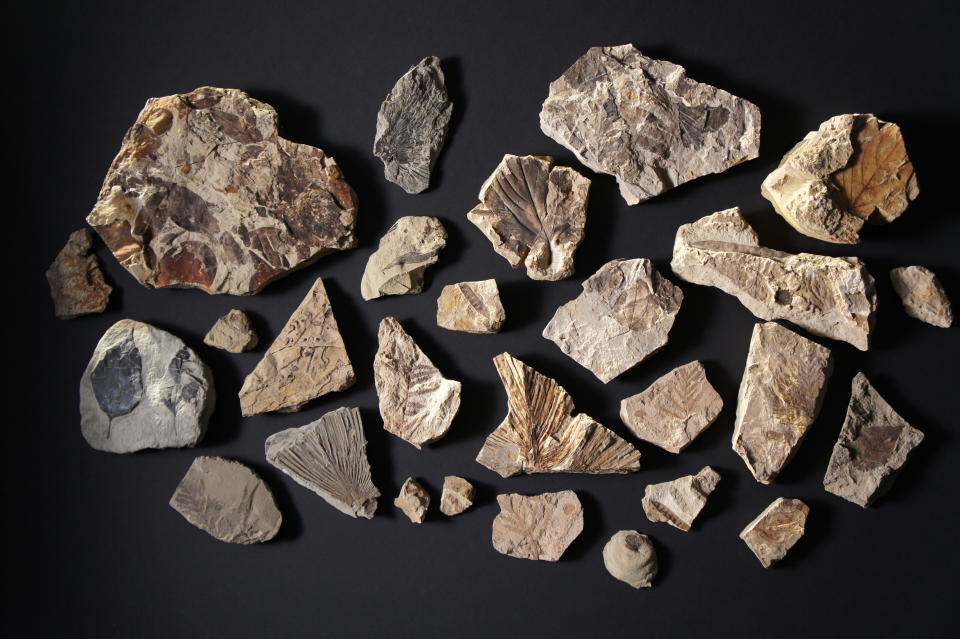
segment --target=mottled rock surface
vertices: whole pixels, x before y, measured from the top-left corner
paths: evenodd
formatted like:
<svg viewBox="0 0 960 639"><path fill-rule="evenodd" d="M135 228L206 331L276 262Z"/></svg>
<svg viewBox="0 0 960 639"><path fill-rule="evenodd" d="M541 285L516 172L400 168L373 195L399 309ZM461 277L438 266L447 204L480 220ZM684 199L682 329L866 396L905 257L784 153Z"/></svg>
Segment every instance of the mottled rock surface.
<svg viewBox="0 0 960 639"><path fill-rule="evenodd" d="M106 283L97 258L92 252L92 236L89 230L81 229L72 233L68 240L46 272L46 276L54 304L55 314L60 319L72 319L80 316L104 311L108 303L113 288Z"/></svg>
<svg viewBox="0 0 960 639"><path fill-rule="evenodd" d="M367 441L364 435L359 409L354 408L339 408L302 427L283 430L267 438L265 444L266 460L278 468L299 484L316 493L336 509L352 517L372 518L381 492L373 484L366 452Z"/></svg>
<svg viewBox="0 0 960 639"><path fill-rule="evenodd" d="M778 498L755 519L746 526L739 536L756 556L766 569L783 558L804 534L809 508L805 503L797 499Z"/></svg>
<svg viewBox="0 0 960 639"><path fill-rule="evenodd" d="M751 103L720 89L688 78L683 66L645 56L632 45L591 48L549 86L549 94L540 112L540 127L545 134L572 151L582 163L595 171L615 175L623 198L631 205L645 201L669 189L704 175L719 173L737 164L758 157L761 121L759 109Z"/></svg>
<svg viewBox="0 0 960 639"><path fill-rule="evenodd" d="M444 286L437 302L437 325L445 329L480 334L490 334L499 332L506 318L505 312L500 299L496 280L490 279L481 281L463 282Z"/></svg>
<svg viewBox="0 0 960 639"><path fill-rule="evenodd" d="M437 261L439 252L446 246L447 234L438 218L423 216L406 216L398 219L380 240L378 248L368 259L361 281L361 295L366 301L388 295L399 295L421 293L424 286L424 276L426 269Z"/></svg>
<svg viewBox="0 0 960 639"><path fill-rule="evenodd" d="M247 315L241 310L233 309L218 319L203 339L205 344L233 353L241 353L252 349L258 344L258 338Z"/></svg>
<svg viewBox="0 0 960 639"><path fill-rule="evenodd" d="M461 513L472 506L474 502L475 492L475 487L468 481L460 477L450 475L445 477L442 492L440 508L441 512L448 516L453 516Z"/></svg>
<svg viewBox="0 0 960 639"><path fill-rule="evenodd" d="M910 266L892 269L890 275L892 285L902 302L907 315L934 326L947 328L953 324L953 316L951 304L937 276L930 270L922 266Z"/></svg>
<svg viewBox="0 0 960 639"><path fill-rule="evenodd" d="M244 464L219 457L200 456L196 458L181 481L169 502L187 521L221 541L240 544L252 544L270 540L278 533L282 518L271 491L260 477Z"/></svg>
<svg viewBox="0 0 960 639"><path fill-rule="evenodd" d="M111 326L100 339L81 379L80 398L81 432L92 448L109 452L124 453L153 448L191 447L201 440L214 407L215 397L212 373L196 354L174 335L145 323L124 319Z"/></svg>
<svg viewBox="0 0 960 639"><path fill-rule="evenodd" d="M317 148L288 141L278 136L276 110L238 90L203 87L190 93L149 99L125 137L119 152L108 171L96 203L87 219L124 267L146 287L199 288L209 293L251 294L293 270L307 266L326 253L356 247L354 228L358 200L333 159Z"/></svg>
<svg viewBox="0 0 960 639"><path fill-rule="evenodd" d="M394 500L394 505L398 508L409 518L412 523L423 523L430 503L430 495L414 478L408 477L405 481L400 490L399 494Z"/></svg>
<svg viewBox="0 0 960 639"><path fill-rule="evenodd" d="M507 260L513 268L524 266L529 277L536 280L558 280L571 276L574 271L574 253L583 239L590 181L572 168L554 165L552 156L518 156L507 154L481 188L479 195L480 203L467 214L468 219L486 235L496 252Z"/></svg>
<svg viewBox="0 0 960 639"><path fill-rule="evenodd" d="M635 530L621 530L613 535L603 548L603 561L608 572L615 578L628 584L637 589L652 586L652 582L658 572L658 565L656 553L652 540L647 536Z"/></svg>
<svg viewBox="0 0 960 639"><path fill-rule="evenodd" d="M873 280L862 261L855 257L833 257L803 253L794 255L760 246L756 233L741 215L738 207L712 214L678 229L671 264L674 273L688 282L716 287L734 296L756 316L765 320L785 319L816 335L848 342L860 350L868 350L878 303Z"/></svg>
<svg viewBox="0 0 960 639"><path fill-rule="evenodd" d="M583 530L583 515L582 506L575 492L567 490L559 492L528 496L517 494L499 494L497 500L501 510L494 520L492 530L493 547L499 552L517 558L550 561L558 561L568 547Z"/></svg>
<svg viewBox="0 0 960 639"><path fill-rule="evenodd" d="M568 393L554 380L543 375L507 353L502 353L493 359L507 394L508 414L501 424L489 435L477 457L479 463L505 477L523 473L569 472L594 474L636 472L640 467L640 453L632 445L584 413L573 415L574 405Z"/></svg>
<svg viewBox="0 0 960 639"><path fill-rule="evenodd" d="M854 378L845 420L831 456L823 482L825 490L866 508L888 490L912 451L924 439L924 434L905 421L877 392L862 373L858 373Z"/></svg>
<svg viewBox="0 0 960 639"><path fill-rule="evenodd" d="M860 242L859 233L864 223L888 223L900 216L919 192L914 168L907 155L899 126L883 121L870 114L845 114L833 117L821 124L818 130L809 133L782 158L780 165L762 182L761 195L772 203L776 211L799 232L824 241L847 244Z"/></svg>
<svg viewBox="0 0 960 639"><path fill-rule="evenodd" d="M656 484L651 484L646 487L642 503L645 514L653 522L665 522L684 531L689 531L694 521L706 504L708 496L713 492L720 480L720 475L707 465L698 474L681 477L675 480Z"/></svg>

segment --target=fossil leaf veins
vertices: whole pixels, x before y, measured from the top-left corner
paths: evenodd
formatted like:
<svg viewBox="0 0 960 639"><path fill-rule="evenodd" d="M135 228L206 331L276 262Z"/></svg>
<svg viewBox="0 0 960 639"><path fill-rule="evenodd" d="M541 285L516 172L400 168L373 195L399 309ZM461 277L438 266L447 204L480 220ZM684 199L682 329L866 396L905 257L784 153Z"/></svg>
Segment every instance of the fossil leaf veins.
<svg viewBox="0 0 960 639"><path fill-rule="evenodd" d="M764 568L768 568L785 557L787 553L805 533L806 520L809 513L809 507L799 499L778 498L740 532L740 537L755 555Z"/></svg>
<svg viewBox="0 0 960 639"><path fill-rule="evenodd" d="M368 259L361 281L361 295L365 301L389 295L417 294L423 291L425 269L437 262L439 253L446 245L447 233L438 218L425 216L406 216L398 219L380 240L378 248Z"/></svg>
<svg viewBox="0 0 960 639"><path fill-rule="evenodd" d="M550 561L558 561L568 547L583 531L583 512L581 502L573 490L528 496L517 494L501 494L496 497L501 510L494 520L492 528L492 540L494 548L499 552L517 558Z"/></svg>
<svg viewBox="0 0 960 639"><path fill-rule="evenodd" d="M499 332L506 318L505 311L502 305L496 281L492 279L482 281L462 282L445 286L437 301L437 325L445 329L478 334L490 334Z"/></svg>

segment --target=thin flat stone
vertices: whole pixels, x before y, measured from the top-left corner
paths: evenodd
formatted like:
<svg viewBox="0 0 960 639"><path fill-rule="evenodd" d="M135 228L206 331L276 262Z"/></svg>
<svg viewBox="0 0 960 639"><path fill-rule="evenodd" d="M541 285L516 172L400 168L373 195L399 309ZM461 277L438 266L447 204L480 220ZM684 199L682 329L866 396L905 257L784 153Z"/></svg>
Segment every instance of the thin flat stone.
<svg viewBox="0 0 960 639"><path fill-rule="evenodd" d="M258 338L247 315L242 311L233 309L216 321L204 338L205 344L233 353L241 353L252 349L258 344Z"/></svg>
<svg viewBox="0 0 960 639"><path fill-rule="evenodd" d="M698 474L681 477L675 480L656 484L650 484L646 487L642 503L644 511L649 520L653 522L664 522L684 531L690 531L694 521L706 504L708 496L713 492L720 480L720 474L707 465Z"/></svg>
<svg viewBox="0 0 960 639"><path fill-rule="evenodd" d="M447 234L441 222L436 217L418 216L406 216L398 219L380 240L378 248L368 259L361 281L361 295L366 301L388 295L416 294L422 292L424 285L424 274L427 268L437 261L439 252L446 246Z"/></svg>
<svg viewBox="0 0 960 639"><path fill-rule="evenodd" d="M496 280L489 279L480 281L462 282L445 286L437 301L437 325L445 329L477 334L491 334L499 332L506 318L505 312L500 299Z"/></svg>
<svg viewBox="0 0 960 639"><path fill-rule="evenodd" d="M797 499L778 498L755 519L747 525L739 535L765 568L769 567L784 558L788 552L804 534L809 508L805 503Z"/></svg>
<svg viewBox="0 0 960 639"><path fill-rule="evenodd" d="M475 487L467 480L457 476L450 475L445 477L442 492L440 508L441 512L448 516L452 516L462 513L473 505L475 494Z"/></svg>
<svg viewBox="0 0 960 639"><path fill-rule="evenodd" d="M72 319L84 315L103 312L107 308L112 287L106 283L97 258L92 252L92 235L88 229L81 229L72 233L68 240L46 272L46 277L54 304L55 316L61 319Z"/></svg>
<svg viewBox="0 0 960 639"><path fill-rule="evenodd" d="M910 266L891 269L890 278L894 289L901 300L907 315L937 327L948 328L953 324L953 316L951 304L937 276L930 270L922 266Z"/></svg>
<svg viewBox="0 0 960 639"><path fill-rule="evenodd" d="M549 561L558 561L569 546L583 530L583 514L581 502L574 491L565 491L528 496L517 494L501 494L496 497L501 510L494 520L492 530L493 548L499 552L516 558Z"/></svg>
<svg viewBox="0 0 960 639"><path fill-rule="evenodd" d="M656 552L652 540L646 535L634 530L621 530L613 535L603 548L603 561L608 572L615 578L628 584L637 589L650 587L658 571L658 564Z"/></svg>
<svg viewBox="0 0 960 639"><path fill-rule="evenodd" d="M408 477L405 481L400 490L399 494L394 500L394 505L398 508L409 518L412 523L423 523L430 503L430 497L426 490L412 477Z"/></svg>

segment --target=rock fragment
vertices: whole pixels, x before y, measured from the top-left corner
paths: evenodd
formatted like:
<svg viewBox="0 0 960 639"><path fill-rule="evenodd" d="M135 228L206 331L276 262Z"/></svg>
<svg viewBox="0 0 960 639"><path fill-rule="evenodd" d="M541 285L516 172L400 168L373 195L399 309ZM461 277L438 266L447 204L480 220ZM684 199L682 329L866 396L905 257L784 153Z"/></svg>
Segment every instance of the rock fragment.
<svg viewBox="0 0 960 639"><path fill-rule="evenodd" d="M233 309L218 319L203 339L205 344L233 353L241 353L252 349L258 344L258 338L253 329L250 319L243 311Z"/></svg>
<svg viewBox="0 0 960 639"><path fill-rule="evenodd" d="M92 252L92 236L89 230L81 229L72 233L68 240L46 272L46 276L55 308L55 315L62 319L72 319L80 316L104 311L109 301L112 287L106 283L97 258Z"/></svg>
<svg viewBox="0 0 960 639"><path fill-rule="evenodd" d="M866 508L889 489L911 452L924 439L924 434L909 424L881 397L861 372L853 378L852 391L844 423L831 455L823 482L825 490Z"/></svg>
<svg viewBox="0 0 960 639"><path fill-rule="evenodd" d="M317 148L284 140L278 135L276 110L238 90L203 87L190 93L149 99L122 144L106 176L97 201L87 219L124 267L147 288L173 287L201 289L209 293L252 294L291 271L309 265L324 254L356 247L354 228L358 200L333 159Z"/></svg>
<svg viewBox="0 0 960 639"><path fill-rule="evenodd" d="M706 504L708 496L713 492L720 480L720 475L707 465L698 474L681 477L675 480L656 484L651 484L646 487L642 503L645 514L653 522L665 522L683 531L689 531L694 521Z"/></svg>
<svg viewBox="0 0 960 639"><path fill-rule="evenodd" d="M339 408L302 427L283 430L267 438L265 444L266 460L302 486L316 493L336 509L352 517L372 518L381 492L373 485L366 449L367 442L365 438L359 410L355 408Z"/></svg>
<svg viewBox="0 0 960 639"><path fill-rule="evenodd" d="M613 535L605 545L603 551L603 561L608 572L615 578L628 584L637 589L652 586L652 582L658 572L658 565L656 553L652 540L648 536L633 530L621 530Z"/></svg>
<svg viewBox="0 0 960 639"><path fill-rule="evenodd" d="M794 255L760 246L756 234L736 207L712 214L678 228L671 265L675 274L689 282L716 287L734 296L756 316L765 320L785 319L816 335L848 342L860 350L868 350L877 304L874 281L862 261L855 257L833 257L803 253Z"/></svg>
<svg viewBox="0 0 960 639"><path fill-rule="evenodd" d="M632 445L585 414L572 415L574 406L569 394L554 380L543 375L506 352L493 359L507 394L508 414L501 424L489 435L476 459L479 463L505 477L519 474L564 472L598 474L635 472L640 469L640 453Z"/></svg>
<svg viewBox="0 0 960 639"><path fill-rule="evenodd" d="M441 512L448 516L452 516L462 513L473 505L475 494L475 487L468 481L459 476L445 476L442 492L440 508Z"/></svg>
<svg viewBox="0 0 960 639"><path fill-rule="evenodd" d="M676 368L659 378L644 391L620 401L620 418L635 436L673 453L680 453L701 433L713 423L723 408L723 399L709 382L703 365L697 360Z"/></svg>
<svg viewBox="0 0 960 639"><path fill-rule="evenodd" d="M290 412L299 410L305 403L327 393L344 390L355 382L354 372L340 334L322 279L318 278L255 368L245 379L239 394L242 414L248 416L273 411Z"/></svg>
<svg viewBox="0 0 960 639"><path fill-rule="evenodd" d="M930 270L922 266L910 266L892 269L890 273L891 282L902 302L906 312L909 316L938 327L949 328L953 322L953 316L951 304L937 276Z"/></svg>
<svg viewBox="0 0 960 639"><path fill-rule="evenodd" d="M527 496L517 494L499 494L497 500L501 510L494 520L492 530L493 547L499 552L517 558L550 561L558 561L568 547L583 530L583 515L582 506L575 492L567 490L559 492Z"/></svg>
<svg viewBox="0 0 960 639"><path fill-rule="evenodd" d="M368 259L361 281L361 295L366 301L388 295L399 295L421 293L424 286L424 274L427 268L437 261L439 252L446 246L447 234L438 218L423 216L406 216L398 219L380 240L378 248Z"/></svg>
<svg viewBox="0 0 960 639"><path fill-rule="evenodd" d="M200 456L194 460L170 500L170 505L190 523L219 540L230 543L245 544L260 543L272 539L279 530L282 518L272 493L262 479L252 470L241 463L219 457Z"/></svg>
<svg viewBox="0 0 960 639"><path fill-rule="evenodd" d="M898 125L880 120L871 114L845 114L833 117L821 124L818 130L809 133L782 158L780 165L762 182L761 193L784 219L799 232L814 238L830 242L851 244L860 242L859 234L864 222L888 223L900 216L919 192L914 168L907 155L902 135Z"/></svg>
<svg viewBox="0 0 960 639"><path fill-rule="evenodd" d="M583 238L590 181L570 167L554 166L552 156L518 156L507 154L489 178L482 185L479 195L480 203L467 214L468 219L486 235L496 252L507 260L513 268L524 266L529 277L536 280L558 280L571 276L574 271L574 254Z"/></svg>
<svg viewBox="0 0 960 639"><path fill-rule="evenodd" d="M408 477L402 486L399 494L394 500L394 505L398 508L409 518L412 523L423 523L430 503L430 495L414 478Z"/></svg>
<svg viewBox="0 0 960 639"><path fill-rule="evenodd" d="M80 386L81 433L93 448L107 452L124 453L153 448L192 447L201 440L214 407L215 393L211 371L190 348L174 335L145 323L124 319L111 326L100 339L81 379Z"/></svg>
<svg viewBox="0 0 960 639"><path fill-rule="evenodd" d="M480 281L462 282L444 287L437 301L437 325L445 329L478 334L490 334L499 332L505 320L505 312L500 299L496 280L489 279Z"/></svg>
<svg viewBox="0 0 960 639"><path fill-rule="evenodd" d="M804 534L809 508L805 503L797 499L778 498L755 519L747 525L739 535L765 568L769 567L784 558L788 552Z"/></svg>

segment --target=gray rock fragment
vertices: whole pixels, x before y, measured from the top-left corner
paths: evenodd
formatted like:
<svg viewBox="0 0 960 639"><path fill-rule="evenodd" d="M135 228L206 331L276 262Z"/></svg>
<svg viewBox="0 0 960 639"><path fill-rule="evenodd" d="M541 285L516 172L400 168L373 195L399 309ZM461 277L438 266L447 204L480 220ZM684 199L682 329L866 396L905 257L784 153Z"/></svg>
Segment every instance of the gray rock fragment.
<svg viewBox="0 0 960 639"><path fill-rule="evenodd" d="M706 504L708 496L713 492L720 480L720 475L707 465L698 474L681 477L675 480L656 484L651 484L646 487L642 503L645 514L653 522L665 522L683 531L689 531L695 519Z"/></svg>
<svg viewBox="0 0 960 639"><path fill-rule="evenodd" d="M445 476L442 492L440 508L441 512L448 516L453 516L461 513L472 506L475 494L475 487L468 481L459 476Z"/></svg>
<svg viewBox="0 0 960 639"><path fill-rule="evenodd" d="M439 252L446 246L447 233L438 218L423 216L406 216L398 219L380 240L378 248L368 259L361 281L361 295L366 301L388 295L418 294L423 291L425 270L437 261Z"/></svg>
<svg viewBox="0 0 960 639"><path fill-rule="evenodd" d="M63 319L71 319L88 314L104 312L113 288L106 283L97 258L91 251L92 245L92 236L89 230L81 229L72 233L67 243L61 250L46 272L47 278L57 317Z"/></svg>
<svg viewBox="0 0 960 639"><path fill-rule="evenodd" d="M409 518L412 523L423 523L430 503L430 495L414 478L408 477L402 486L399 494L394 500L394 505L398 508Z"/></svg>
<svg viewBox="0 0 960 639"><path fill-rule="evenodd" d="M652 540L648 536L633 530L621 530L613 535L604 547L603 552L603 559L605 567L613 577L628 584L637 589L652 586L652 582L658 572L658 565L656 553Z"/></svg>
<svg viewBox="0 0 960 639"><path fill-rule="evenodd" d="M501 510L494 520L492 530L493 547L499 552L517 558L550 561L558 561L568 547L583 530L583 515L582 506L575 492L567 490L559 492L528 496L517 494L499 494L497 500Z"/></svg>
<svg viewBox="0 0 960 639"><path fill-rule="evenodd" d="M252 327L250 319L243 311L233 309L218 319L203 339L205 344L233 353L240 353L253 349L258 342L258 338Z"/></svg>
<svg viewBox="0 0 960 639"><path fill-rule="evenodd" d="M947 328L953 324L953 316L951 304L937 276L930 270L922 266L910 266L892 269L890 273L891 282L902 302L907 315L934 326Z"/></svg>
<svg viewBox="0 0 960 639"><path fill-rule="evenodd" d="M495 279L482 280L484 281L462 282L445 286L437 301L437 325L445 329L478 334L490 334L499 332L506 318Z"/></svg>
<svg viewBox="0 0 960 639"><path fill-rule="evenodd" d="M755 519L746 526L739 536L760 561L764 568L768 568L785 557L787 553L804 534L809 508L805 503L797 499L778 498Z"/></svg>

